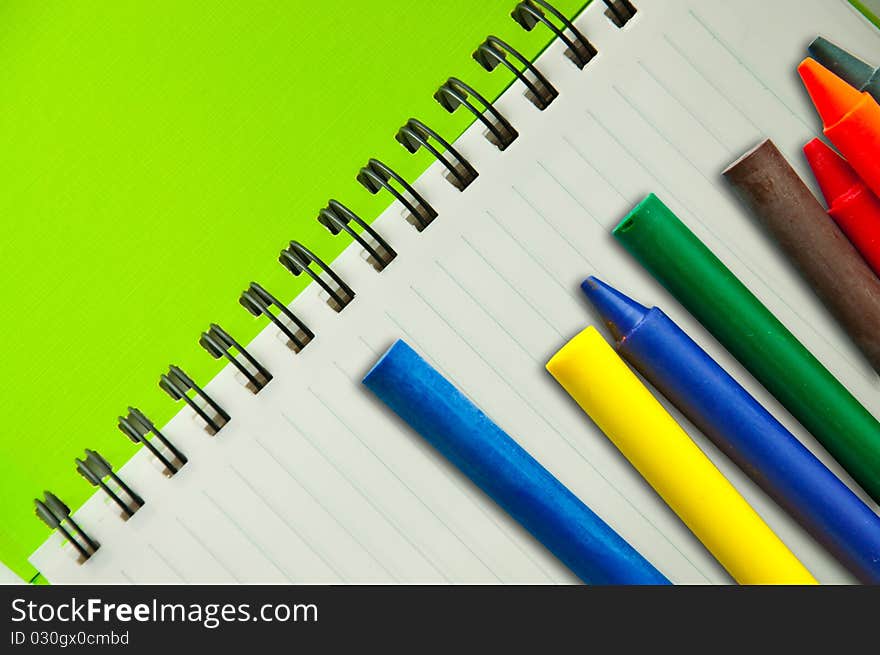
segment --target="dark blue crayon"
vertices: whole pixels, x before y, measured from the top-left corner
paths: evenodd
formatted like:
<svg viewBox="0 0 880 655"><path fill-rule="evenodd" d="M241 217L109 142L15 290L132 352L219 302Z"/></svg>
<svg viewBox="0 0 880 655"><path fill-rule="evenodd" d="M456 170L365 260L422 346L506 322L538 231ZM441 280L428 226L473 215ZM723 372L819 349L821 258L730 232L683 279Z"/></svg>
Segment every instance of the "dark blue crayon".
<svg viewBox="0 0 880 655"><path fill-rule="evenodd" d="M589 584L628 584L632 585L669 584L669 580L662 574L456 388L402 340L397 340L362 380L370 390L516 520L582 580Z"/></svg>
<svg viewBox="0 0 880 655"><path fill-rule="evenodd" d="M582 289L612 333L619 354L668 399L700 430L861 581L872 584L880 583L880 518L680 328L657 307L648 309L594 277L583 281Z"/></svg>

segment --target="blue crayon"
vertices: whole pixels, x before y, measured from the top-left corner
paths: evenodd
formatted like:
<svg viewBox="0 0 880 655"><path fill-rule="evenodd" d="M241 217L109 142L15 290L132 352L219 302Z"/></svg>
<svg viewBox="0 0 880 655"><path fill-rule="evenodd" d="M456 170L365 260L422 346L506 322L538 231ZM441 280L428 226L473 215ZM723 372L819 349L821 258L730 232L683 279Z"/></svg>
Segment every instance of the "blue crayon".
<svg viewBox="0 0 880 655"><path fill-rule="evenodd" d="M880 583L880 518L682 330L657 307L649 309L593 277L583 281L582 289L612 333L619 353L766 492L861 581L872 584Z"/></svg>
<svg viewBox="0 0 880 655"><path fill-rule="evenodd" d="M670 584L669 580L654 567L446 379L402 340L397 340L366 375L363 382L370 390L516 520L582 580L589 584Z"/></svg>

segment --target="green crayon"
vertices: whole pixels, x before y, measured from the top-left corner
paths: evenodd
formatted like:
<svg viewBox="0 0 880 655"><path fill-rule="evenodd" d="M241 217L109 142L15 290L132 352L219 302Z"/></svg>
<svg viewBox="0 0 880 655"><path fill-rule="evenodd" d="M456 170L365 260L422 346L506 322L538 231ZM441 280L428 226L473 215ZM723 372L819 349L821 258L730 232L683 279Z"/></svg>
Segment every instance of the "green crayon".
<svg viewBox="0 0 880 655"><path fill-rule="evenodd" d="M868 411L686 226L652 193L631 211L613 231L615 238L696 318L701 322L732 355L737 358L828 451L875 501L880 501L880 424Z"/></svg>

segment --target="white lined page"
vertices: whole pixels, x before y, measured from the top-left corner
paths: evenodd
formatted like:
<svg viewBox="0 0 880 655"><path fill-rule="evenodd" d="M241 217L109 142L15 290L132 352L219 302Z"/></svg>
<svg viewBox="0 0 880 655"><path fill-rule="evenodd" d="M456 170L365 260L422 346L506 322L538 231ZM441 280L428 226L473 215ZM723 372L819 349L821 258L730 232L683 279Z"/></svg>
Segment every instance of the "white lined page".
<svg viewBox="0 0 880 655"><path fill-rule="evenodd" d="M454 144L481 174L463 194L452 188L435 165L414 184L440 214L421 235L402 220L397 202L373 223L400 255L381 275L369 269L354 246L332 265L358 295L339 316L323 305L313 284L290 306L318 335L300 355L291 355L271 325L247 347L275 376L257 397L244 390L228 367L205 388L233 417L219 434L209 438L186 409L162 430L191 460L178 475L164 480L142 451L119 472L148 502L129 522L121 522L99 495L87 502L75 517L103 545L85 566L75 565L54 534L30 560L52 582L576 582L569 572L364 389L359 380L380 353L400 336L410 343L648 559L675 582L730 583L726 573L544 371L544 362L568 338L595 319L577 288L583 278L593 273L643 302L661 306L837 473L841 471L809 435L680 307L615 244L609 231L644 194L655 191L875 415L879 413L877 377L775 248L731 198L719 175L726 164L765 135L772 138L804 177L809 173L798 151L819 127L793 70L816 31L863 51L880 50L877 33L843 1L777 2L644 2L624 30L611 25L596 2L575 21L601 53L580 72L554 43L536 62L561 93L544 113L533 108L516 83L495 103L521 134L502 154L473 127ZM686 421L688 432L822 582L850 582L852 578Z"/></svg>

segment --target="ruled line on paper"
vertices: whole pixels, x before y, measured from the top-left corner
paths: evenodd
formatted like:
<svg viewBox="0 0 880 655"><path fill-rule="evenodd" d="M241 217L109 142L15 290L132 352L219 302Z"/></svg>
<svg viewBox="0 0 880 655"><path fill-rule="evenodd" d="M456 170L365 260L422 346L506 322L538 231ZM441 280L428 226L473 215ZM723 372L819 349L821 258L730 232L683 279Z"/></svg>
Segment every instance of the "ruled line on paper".
<svg viewBox="0 0 880 655"><path fill-rule="evenodd" d="M498 369L490 360L470 343L470 340L465 337L456 326L452 324L448 318L441 312L418 290L411 286L410 288L413 292L458 338L474 354L488 367L492 370L496 377L501 380L516 395L531 408L534 414L550 427L553 431L562 436L562 434L556 426L551 423L544 413L535 408L531 403Z"/></svg>
<svg viewBox="0 0 880 655"><path fill-rule="evenodd" d="M563 293L566 297L570 297L569 291L559 278L556 277L533 252L529 249L487 209L483 211L513 243L518 246L520 250L530 258Z"/></svg>
<svg viewBox="0 0 880 655"><path fill-rule="evenodd" d="M546 424L598 477L604 481L609 488L644 520L655 532L687 561L707 582L711 582L708 576L661 530L624 494L610 481L574 443L549 421L545 414L537 409L526 396L521 393L490 361L475 348L469 342L448 319L427 300L417 289L410 287L413 291L438 318L451 329L467 347L495 373L496 377L522 401L540 421Z"/></svg>
<svg viewBox="0 0 880 655"><path fill-rule="evenodd" d="M158 549L153 543L147 543L146 545L156 556L178 579L187 584L191 583L184 574L174 566L166 556L161 552Z"/></svg>
<svg viewBox="0 0 880 655"><path fill-rule="evenodd" d="M332 360L332 365L345 377L351 382L353 386L359 386L360 382L360 374L351 374L347 371L342 368L338 361Z"/></svg>
<svg viewBox="0 0 880 655"><path fill-rule="evenodd" d="M269 554L265 550L260 544L256 542L253 538L223 506L203 489L202 494L251 545L251 546L289 582L294 583L295 581L286 568L281 565Z"/></svg>
<svg viewBox="0 0 880 655"><path fill-rule="evenodd" d="M210 557L234 580L239 584L243 584L243 582L232 570L229 566L225 564L215 552L205 544L197 534L185 523L179 517L175 516L175 520Z"/></svg>
<svg viewBox="0 0 880 655"><path fill-rule="evenodd" d="M663 32L662 37L667 43L678 55L683 62L714 90L717 95L721 98L754 128L757 136L761 135L764 131L753 120L750 115L742 110L727 94L696 66L693 62L668 35Z"/></svg>
<svg viewBox="0 0 880 655"><path fill-rule="evenodd" d="M327 462L348 485L357 492L359 496L373 508L422 559L441 577L448 583L452 582L445 574L423 550L420 546L411 539L395 520L374 502L371 497L362 490L359 484L342 471L335 462L322 452L318 445L309 438L304 430L298 425L293 420L287 413L281 413L285 420L291 425L322 459Z"/></svg>
<svg viewBox="0 0 880 655"><path fill-rule="evenodd" d="M685 104L683 100L676 95L641 59L637 63L655 83L657 87L683 109L686 114L696 123L701 126L706 133L731 157L735 154L732 148L722 141L699 115L694 112ZM620 93L618 87L614 86L615 90Z"/></svg>
<svg viewBox="0 0 880 655"><path fill-rule="evenodd" d="M593 222L600 227L604 227L603 225L584 204L568 187L556 177L542 161L536 160L537 166L542 169L549 178L567 195L572 199Z"/></svg>
<svg viewBox="0 0 880 655"><path fill-rule="evenodd" d="M671 192L665 184L660 181L656 175L643 162L637 154L618 137L616 133L607 126L598 116L588 109L584 113L597 125L601 128L610 139L615 142L620 149L640 168L646 173L653 183L662 193L665 197L669 197L678 205L684 208L690 214L687 203L683 203L675 194ZM702 222L694 215L694 219L702 225ZM724 245L724 247L730 250L729 246Z"/></svg>
<svg viewBox="0 0 880 655"><path fill-rule="evenodd" d="M749 73L760 86L771 95L794 117L803 125L806 130L813 131L812 127L802 115L793 108L772 88L757 73L720 35L720 34L711 27L705 19L689 8L688 13L714 40L724 48L727 52L738 64L742 69Z"/></svg>
<svg viewBox="0 0 880 655"><path fill-rule="evenodd" d="M482 302L477 299L470 290L465 287L456 277L437 260L433 261L459 289L471 300L473 304L493 322L513 343L517 345L524 355L537 365L541 366L542 362L537 357L499 321L495 315L487 310Z"/></svg>
<svg viewBox="0 0 880 655"><path fill-rule="evenodd" d="M322 509L331 520L381 568L385 571L392 580L396 582L401 582L372 552L366 545L362 543L346 525L337 518L334 512L330 511L310 489L266 446L259 439L255 439L256 445L263 450L270 459L301 489L305 492L318 507Z"/></svg>
<svg viewBox="0 0 880 655"><path fill-rule="evenodd" d="M602 170L595 166L571 140L568 135L563 134L562 139L583 163L597 174L601 178L608 188L611 188L622 199L626 201L627 197L620 189Z"/></svg>
<svg viewBox="0 0 880 655"><path fill-rule="evenodd" d="M559 238L576 256L580 260L595 269L594 265L582 250L574 246L564 233L554 224L548 218L535 204L518 189L514 186L510 186L515 195L521 198L526 205L549 227L556 233Z"/></svg>
<svg viewBox="0 0 880 655"><path fill-rule="evenodd" d="M309 387L309 391L341 425L350 433L399 484L403 486L416 501L447 531L494 577L496 581L501 582L500 578L491 566L459 535L457 530L452 529L446 521L417 493L402 479L398 473L377 454L361 435L342 418L337 411L316 393L313 389Z"/></svg>
<svg viewBox="0 0 880 655"><path fill-rule="evenodd" d="M559 338L565 338L560 330L547 319L543 312L538 309L522 292L511 284L510 280L495 267L484 253L474 246L466 236L462 235L460 237L465 244L471 249L491 272L506 285L508 289L512 292L524 302L536 316L540 318Z"/></svg>
<svg viewBox="0 0 880 655"><path fill-rule="evenodd" d="M671 139L635 102L616 85L612 85L612 89L619 98L649 127L682 159L709 184L710 187L720 195L716 186L706 173L703 167L699 166L688 156L686 152ZM656 175L651 172L652 176L656 179Z"/></svg>
<svg viewBox="0 0 880 655"><path fill-rule="evenodd" d="M229 468L251 492L280 522L286 526L297 539L319 559L343 582L347 582L346 577L328 560L321 554L320 550L314 547L310 541L292 522L282 515L264 495L256 489L252 483L248 480L233 466L229 464Z"/></svg>
<svg viewBox="0 0 880 655"><path fill-rule="evenodd" d="M374 356L378 357L381 354L380 351L367 342L363 335L358 335L360 340Z"/></svg>

